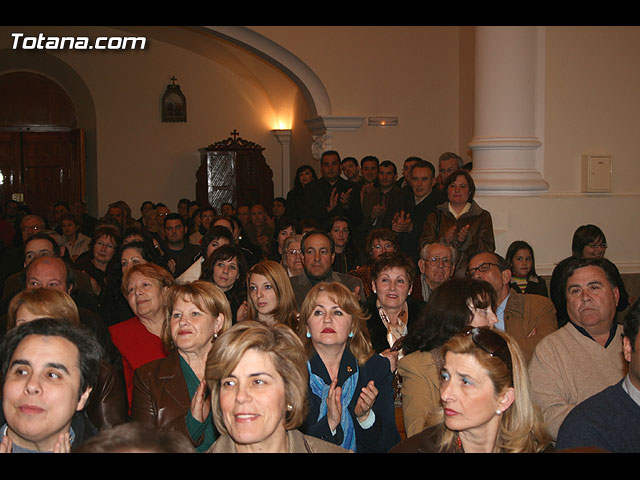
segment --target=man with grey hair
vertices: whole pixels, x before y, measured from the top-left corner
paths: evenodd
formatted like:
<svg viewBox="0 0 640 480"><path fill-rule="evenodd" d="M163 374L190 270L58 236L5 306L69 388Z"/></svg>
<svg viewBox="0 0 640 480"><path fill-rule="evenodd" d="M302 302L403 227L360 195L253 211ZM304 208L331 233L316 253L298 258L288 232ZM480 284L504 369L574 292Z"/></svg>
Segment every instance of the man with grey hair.
<svg viewBox="0 0 640 480"><path fill-rule="evenodd" d="M456 252L452 246L441 243L430 243L422 246L418 263L420 273L418 279L413 284L412 297L427 302L433 290L450 278L454 269Z"/></svg>
<svg viewBox="0 0 640 480"><path fill-rule="evenodd" d="M464 161L462 157L452 152L446 152L439 156L438 165L438 174L436 178L437 187L440 191L444 191L444 185L447 179L450 175L464 166Z"/></svg>

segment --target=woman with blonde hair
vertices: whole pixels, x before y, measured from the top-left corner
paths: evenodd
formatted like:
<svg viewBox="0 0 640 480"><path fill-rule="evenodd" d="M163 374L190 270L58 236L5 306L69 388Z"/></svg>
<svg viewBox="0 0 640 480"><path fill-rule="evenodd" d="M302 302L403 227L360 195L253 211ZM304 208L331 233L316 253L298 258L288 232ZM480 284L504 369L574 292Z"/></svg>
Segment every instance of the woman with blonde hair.
<svg viewBox="0 0 640 480"><path fill-rule="evenodd" d="M444 363L441 372L441 406L428 416L425 430L409 438L391 450L392 453L422 452L477 453L537 453L549 448L551 440L544 428L540 411L534 403L531 394L526 364L518 344L507 334L493 328L468 326L445 343L442 348Z"/></svg>
<svg viewBox="0 0 640 480"><path fill-rule="evenodd" d="M22 291L13 297L8 307L7 324L7 331L26 323L39 319L46 318L65 321L77 325L81 324L77 306L71 296L63 291L52 288L38 288L38 289ZM120 375L112 365L103 358L100 362L97 382L90 396L85 409L86 414L94 428L100 430L107 429L125 422L127 418L127 406L126 393ZM73 421L82 421L80 418Z"/></svg>
<svg viewBox="0 0 640 480"><path fill-rule="evenodd" d="M40 288L38 289L21 291L13 297L8 308L6 329L10 329L37 318L46 317L64 319L68 320L72 323L76 324L80 323L77 305L70 295L60 290L49 288Z"/></svg>
<svg viewBox="0 0 640 480"><path fill-rule="evenodd" d="M218 338L213 347L207 361L206 376L207 384L211 390L213 419L221 435L208 452L215 453L332 453L345 452L341 448L318 439L304 435L298 429L305 417L307 409L307 391L308 379L302 342L291 329L281 324L267 326L262 323L248 320L236 324Z"/></svg>
<svg viewBox="0 0 640 480"><path fill-rule="evenodd" d="M393 378L388 359L375 354L370 342L366 322L368 314L360 305L357 297L345 286L339 283L322 282L314 286L308 293L301 308L298 334L305 344L309 376L309 412L301 430L305 433L336 444L356 452L386 452L400 440L395 420Z"/></svg>
<svg viewBox="0 0 640 480"><path fill-rule="evenodd" d="M134 373L131 419L146 425L175 430L189 438L197 452L207 451L217 436L211 416L206 384L204 380L207 358L218 336L230 327L232 315L227 298L219 288L210 282L199 280L188 284L171 286L166 292L166 301L168 318L163 327L162 337L165 347L169 353L167 357L158 359L141 366Z"/></svg>
<svg viewBox="0 0 640 480"><path fill-rule="evenodd" d="M261 322L268 325L279 324L284 324L295 330L297 325L297 304L291 283L285 270L278 262L266 260L255 264L247 273L248 313L247 319Z"/></svg>

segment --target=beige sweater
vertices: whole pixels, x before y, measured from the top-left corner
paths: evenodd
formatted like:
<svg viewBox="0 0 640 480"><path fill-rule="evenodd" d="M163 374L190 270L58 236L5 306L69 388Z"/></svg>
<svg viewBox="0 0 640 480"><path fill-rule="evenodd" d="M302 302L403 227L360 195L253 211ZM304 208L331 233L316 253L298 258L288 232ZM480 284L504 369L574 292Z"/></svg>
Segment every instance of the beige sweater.
<svg viewBox="0 0 640 480"><path fill-rule="evenodd" d="M568 323L557 331L544 337L537 346L529 366L529 372L534 400L542 410L549 433L555 441L560 426L566 416L573 407L587 398L618 382L626 374L627 368L622 351L622 326L618 325L615 338L605 348L592 339L579 332L572 324Z"/></svg>

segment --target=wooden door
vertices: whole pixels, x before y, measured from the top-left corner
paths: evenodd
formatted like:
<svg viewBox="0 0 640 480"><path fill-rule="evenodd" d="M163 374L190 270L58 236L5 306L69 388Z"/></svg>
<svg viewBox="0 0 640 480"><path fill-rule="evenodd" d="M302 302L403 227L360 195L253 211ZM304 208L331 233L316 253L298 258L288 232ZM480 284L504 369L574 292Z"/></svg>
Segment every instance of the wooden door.
<svg viewBox="0 0 640 480"><path fill-rule="evenodd" d="M12 194L21 192L22 175L21 160L21 134L18 132L6 132L0 131L0 200L2 207L10 200Z"/></svg>
<svg viewBox="0 0 640 480"><path fill-rule="evenodd" d="M46 217L50 208L56 201L63 200L70 202L83 199L85 192L84 165L85 156L84 147L84 132L80 129L69 131L28 132L0 132L0 171L5 179L10 178L12 182L6 181L0 187L0 197L5 201L9 199L13 193L23 193L23 203L28 205L33 212Z"/></svg>

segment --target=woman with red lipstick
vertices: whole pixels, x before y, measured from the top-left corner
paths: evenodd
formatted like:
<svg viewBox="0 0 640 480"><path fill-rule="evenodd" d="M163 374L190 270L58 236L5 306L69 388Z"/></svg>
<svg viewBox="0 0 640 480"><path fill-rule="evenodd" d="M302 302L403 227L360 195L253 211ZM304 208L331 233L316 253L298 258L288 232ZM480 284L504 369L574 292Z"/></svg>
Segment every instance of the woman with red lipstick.
<svg viewBox="0 0 640 480"><path fill-rule="evenodd" d="M424 431L407 439L392 449L391 453L423 452L428 453L445 452L456 453L537 453L549 448L551 441L543 425L541 413L532 400L526 364L517 343L506 333L494 329L469 327L454 336L443 346L444 363L441 372L441 385L440 389L441 405L430 417Z"/></svg>
<svg viewBox="0 0 640 480"><path fill-rule="evenodd" d="M267 325L284 324L295 330L297 326L297 306L294 292L287 274L282 265L274 261L266 260L255 264L249 271L247 278L248 304L248 319L258 321Z"/></svg>
<svg viewBox="0 0 640 480"><path fill-rule="evenodd" d="M298 429L305 416L307 405L308 374L306 369L304 348L298 336L289 328L281 324L269 326L249 320L238 323L218 338L207 360L206 379L212 394L212 411L215 424L221 435L208 452L213 453L346 453L344 449L316 438L302 434Z"/></svg>
<svg viewBox="0 0 640 480"><path fill-rule="evenodd" d="M308 293L301 308L298 334L303 340L307 352L309 376L309 410L302 431L307 434L336 444L354 452L379 453L386 452L401 440L395 422L393 377L388 360L373 351L366 326L367 313L360 305L356 296L343 284L323 282L314 286Z"/></svg>
<svg viewBox="0 0 640 480"><path fill-rule="evenodd" d="M404 357L398 361L398 373L402 379L402 398L403 420L407 436L415 435L424 429L426 418L429 412L440 405L440 372L443 362L443 357L440 350L443 344L459 331L469 325L479 327L492 326L498 321L494 312L496 307L496 293L488 282L466 278L448 280L434 290L422 312L410 326L408 334L404 337L403 344Z"/></svg>
<svg viewBox="0 0 640 480"><path fill-rule="evenodd" d="M122 285L122 292L126 297L135 316L128 320L110 326L109 330L114 344L122 355L123 367L129 407L131 403L133 385L133 372L139 367L153 360L166 357L167 353L162 341L162 331L166 316L164 295L167 289L174 284L174 278L168 270L152 263L134 265L123 274Z"/></svg>
<svg viewBox="0 0 640 480"><path fill-rule="evenodd" d="M176 430L190 439L197 452L204 452L210 447L217 436L210 413L210 406L204 379L207 357L217 337L231 326L231 311L226 297L218 287L206 281L197 281L184 285L174 285L167 290L166 300L169 319L163 326L163 341L169 353L167 357L152 361L138 368L134 374L131 419L151 426Z"/></svg>
<svg viewBox="0 0 640 480"><path fill-rule="evenodd" d="M483 209L473 200L475 192L475 184L468 170L460 169L449 176L444 185L447 195L448 201L439 205L436 210L427 217L420 240L420 245L439 242L454 246L458 257L453 276L461 277L465 275L468 261L468 255L474 252L495 250L495 241L491 216L489 212Z"/></svg>

